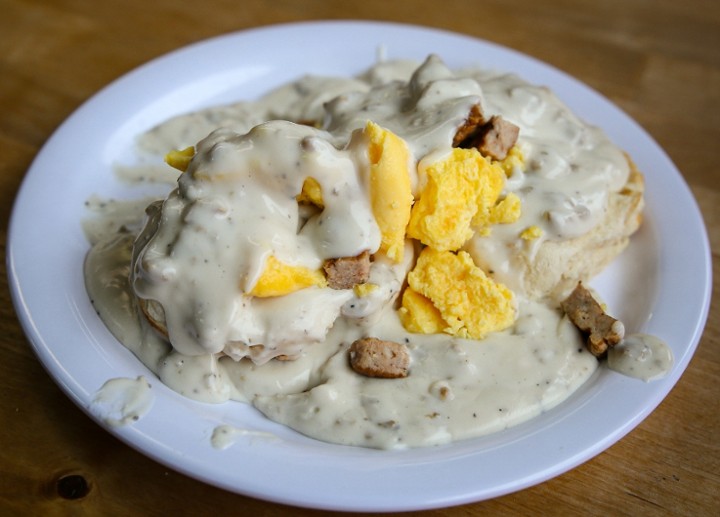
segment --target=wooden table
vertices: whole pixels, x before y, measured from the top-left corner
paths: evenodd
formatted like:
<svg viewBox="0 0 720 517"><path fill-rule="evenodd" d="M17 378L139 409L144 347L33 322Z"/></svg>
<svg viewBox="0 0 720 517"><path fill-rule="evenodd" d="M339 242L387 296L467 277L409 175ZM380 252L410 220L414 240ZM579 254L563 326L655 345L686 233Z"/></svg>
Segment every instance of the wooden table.
<svg viewBox="0 0 720 517"><path fill-rule="evenodd" d="M151 3L134 0L2 0L0 7L0 229L4 248L7 224L14 196L35 154L58 125L99 88L143 62L185 44L230 31L280 22L317 19L372 19L414 23L458 31L509 46L557 66L602 92L643 125L670 154L694 192L707 223L712 247L715 298L705 333L689 368L665 401L636 429L610 449L572 471L540 485L498 499L455 508L427 511L427 515L614 514L720 515L720 409L717 385L720 374L720 313L717 302L720 253L720 5L715 0L605 1L458 0L402 2L371 0L353 3L312 1L155 0ZM65 397L33 355L13 312L7 287L3 285L0 324L0 515L198 515L202 514L311 515L323 513L285 507L228 493L171 471L122 444L90 420ZM81 485L57 480L75 473L88 482L87 494Z"/></svg>

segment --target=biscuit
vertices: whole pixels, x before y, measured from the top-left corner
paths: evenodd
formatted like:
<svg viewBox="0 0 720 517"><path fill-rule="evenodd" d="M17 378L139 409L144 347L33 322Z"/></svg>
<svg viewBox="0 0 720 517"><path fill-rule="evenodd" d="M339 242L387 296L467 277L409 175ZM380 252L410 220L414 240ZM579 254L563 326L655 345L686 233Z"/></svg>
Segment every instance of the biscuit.
<svg viewBox="0 0 720 517"><path fill-rule="evenodd" d="M624 187L619 191L609 193L607 209L604 219L586 234L570 239L554 241L549 239L542 242L534 254L522 254L519 260L519 273L523 278L524 289L527 296L533 299L547 298L557 300L564 298L581 281L586 281L598 274L627 247L631 235L636 232L642 221L642 213L644 206L644 178L632 161L628 158L630 165L630 174Z"/></svg>

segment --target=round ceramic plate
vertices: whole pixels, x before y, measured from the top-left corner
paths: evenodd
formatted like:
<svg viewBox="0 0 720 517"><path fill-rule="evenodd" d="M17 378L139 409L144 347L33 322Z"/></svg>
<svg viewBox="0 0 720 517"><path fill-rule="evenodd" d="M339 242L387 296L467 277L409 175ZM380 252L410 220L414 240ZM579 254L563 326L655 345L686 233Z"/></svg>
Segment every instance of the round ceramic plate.
<svg viewBox="0 0 720 517"><path fill-rule="evenodd" d="M552 67L508 49L470 37L414 26L356 22L320 22L267 27L223 36L173 52L122 77L89 100L60 127L37 156L22 185L11 220L7 259L11 287L19 318L39 359L70 398L107 430L153 459L204 482L246 495L288 504L326 509L392 511L440 507L491 498L537 484L574 467L606 449L640 423L666 396L686 368L699 340L707 314L710 295L710 251L700 213L679 172L655 142L628 116L588 87ZM584 119L605 129L611 138L630 153L647 178L647 207L645 223L627 251L592 284L630 329L660 336L672 347L676 365L666 378L645 384L602 368L565 403L522 425L492 435L440 447L398 451L381 451L327 444L312 440L268 420L244 403L209 405L185 399L165 387L107 331L91 306L84 287L82 265L88 246L81 228L85 201L94 194L109 197L130 197L138 194L113 175L113 165L133 153L133 139L145 130L175 114L215 104L256 98L271 88L305 74L350 75L361 72L383 54L388 58L422 59L435 52L452 68L477 66L515 72L531 82L549 86ZM90 409L94 396L105 382L114 378L136 378L142 375L151 382L154 402L148 414L128 426L110 426ZM212 431L221 424L254 431L237 436L232 446L221 450L211 446Z"/></svg>

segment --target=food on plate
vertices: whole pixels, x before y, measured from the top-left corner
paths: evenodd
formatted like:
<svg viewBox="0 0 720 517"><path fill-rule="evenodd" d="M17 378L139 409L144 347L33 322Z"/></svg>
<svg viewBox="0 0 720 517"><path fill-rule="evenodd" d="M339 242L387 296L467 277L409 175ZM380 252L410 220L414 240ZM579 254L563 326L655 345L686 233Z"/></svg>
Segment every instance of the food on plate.
<svg viewBox="0 0 720 517"><path fill-rule="evenodd" d="M436 445L478 436L513 426L556 406L580 388L598 367L598 359L583 346L583 333L590 332L592 345L622 338L618 325L581 295L567 295L595 275L622 251L642 220L643 178L629 159L601 130L580 120L548 89L528 84L514 75L477 69L451 70L438 56L429 56L424 62L382 61L356 78L305 76L258 99L177 116L146 132L139 141L142 151L161 157L180 174L175 188L148 206L144 217L92 246L85 263L86 283L95 307L112 332L166 384L183 395L206 402L237 400L251 403L267 417L319 440L366 447L397 448ZM578 329L565 314L591 316L596 322Z"/></svg>
<svg viewBox="0 0 720 517"><path fill-rule="evenodd" d="M607 314L601 305L593 296L589 290L580 282L567 298L561 302L561 307L571 320L587 337L587 347L590 352L597 357L602 357L607 354L608 349L613 347L622 341L626 332L623 323Z"/></svg>
<svg viewBox="0 0 720 517"><path fill-rule="evenodd" d="M398 378L407 376L410 364L410 357L406 345L390 341L386 341L371 337L366 337L354 341L349 349L350 364L353 370L365 376L384 378Z"/></svg>
<svg viewBox="0 0 720 517"><path fill-rule="evenodd" d="M505 199L499 201L505 182L505 173L499 162L492 163L475 149L453 149L449 154L438 159L432 154L423 158L418 167L419 181L423 181L423 186L413 206L407 231L407 235L434 249L455 251L459 249L478 231L484 231L492 223L508 223L518 219L521 211L519 198L511 192Z"/></svg>
<svg viewBox="0 0 720 517"><path fill-rule="evenodd" d="M404 141L389 131L369 121L364 132L368 139L367 157L370 163L368 183L373 215L381 233L380 251L396 262L401 262L403 258L407 228L413 202L411 184L413 176L409 153Z"/></svg>
<svg viewBox="0 0 720 517"><path fill-rule="evenodd" d="M329 259L324 262L323 267L329 287L336 289L346 289L355 288L366 284L369 277L371 264L369 252L366 250L354 257L342 257L334 259Z"/></svg>
<svg viewBox="0 0 720 517"><path fill-rule="evenodd" d="M415 266L407 276L408 284L404 292L402 305L399 314L404 327L412 332L431 333L444 333L465 338L481 339L489 333L505 330L515 321L516 307L513 293L503 285L495 282L476 266L468 254L462 250L455 253L446 250L440 251L428 246L420 253Z"/></svg>

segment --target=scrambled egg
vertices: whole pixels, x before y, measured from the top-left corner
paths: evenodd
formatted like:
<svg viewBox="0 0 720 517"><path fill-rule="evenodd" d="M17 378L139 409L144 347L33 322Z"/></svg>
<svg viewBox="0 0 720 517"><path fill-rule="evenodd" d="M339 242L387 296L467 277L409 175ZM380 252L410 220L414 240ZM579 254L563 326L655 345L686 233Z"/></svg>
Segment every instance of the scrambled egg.
<svg viewBox="0 0 720 517"><path fill-rule="evenodd" d="M456 253L426 247L419 256L416 266L408 275L408 285L403 296L400 317L405 328L411 331L426 333L442 332L465 338L480 339L489 333L499 331L508 327L514 322L516 311L514 296L512 292L503 285L495 282L474 264L469 254L463 251Z"/></svg>
<svg viewBox="0 0 720 517"><path fill-rule="evenodd" d="M457 250L471 237L476 229L480 231L492 224L513 222L520 217L520 199L512 193L500 201L499 197L504 186L506 175L502 165L497 162L492 162L481 155L477 149L466 149L456 148L446 157L428 164L421 164L419 172L422 181L425 185L412 210L407 232L408 236L416 239L426 245L438 250Z"/></svg>
<svg viewBox="0 0 720 517"><path fill-rule="evenodd" d="M264 269L260 277L254 286L248 294L252 296L263 297L283 296L304 288L313 286L324 287L327 285L326 278L321 270L313 270L305 267L288 265L283 263L272 255L267 258Z"/></svg>
<svg viewBox="0 0 720 517"><path fill-rule="evenodd" d="M354 294L359 298L367 296L380 287L376 284L368 283L364 283L362 284L355 284L353 287Z"/></svg>
<svg viewBox="0 0 720 517"><path fill-rule="evenodd" d="M302 188L301 193L296 196L296 200L300 203L312 204L321 209L324 209L324 203L322 195L322 188L318 181L311 177L307 177L304 181Z"/></svg>
<svg viewBox="0 0 720 517"><path fill-rule="evenodd" d="M483 157L477 149L455 149L441 159L421 164L419 172L422 189L412 210L407 235L425 245L413 270L408 274L408 286L403 294L399 317L407 331L421 333L445 333L465 338L480 339L489 333L505 329L515 321L516 307L513 293L503 285L495 282L474 264L469 254L459 250L474 234L485 236L490 234L492 225L516 222L521 215L521 201L517 195L510 193L501 198L506 179L515 169L524 169L524 159L520 150L515 146L504 161L496 162Z"/></svg>
<svg viewBox="0 0 720 517"><path fill-rule="evenodd" d="M363 133L368 139L368 155L370 163L369 186L372 210L381 233L380 250L397 263L403 260L406 229L410 216L413 200L410 167L410 157L407 145L401 138L372 122L368 122Z"/></svg>
<svg viewBox="0 0 720 517"><path fill-rule="evenodd" d="M186 171L189 164L195 154L195 148L191 146L181 150L174 150L168 153L165 157L165 162L172 167L182 172Z"/></svg>
<svg viewBox="0 0 720 517"><path fill-rule="evenodd" d="M405 289L402 298L402 305L398 312L401 322L406 330L410 332L428 334L443 333L449 326L438 309L433 305L432 301L413 289L409 287Z"/></svg>
<svg viewBox="0 0 720 517"><path fill-rule="evenodd" d="M524 171L526 166L525 162L525 158L523 153L519 146L515 145L508 152L506 158L499 162L498 162L505 172L507 177L511 177L515 169L518 169Z"/></svg>
<svg viewBox="0 0 720 517"><path fill-rule="evenodd" d="M533 225L521 232L520 237L525 240L532 240L540 237L543 235L543 231L539 226Z"/></svg>

